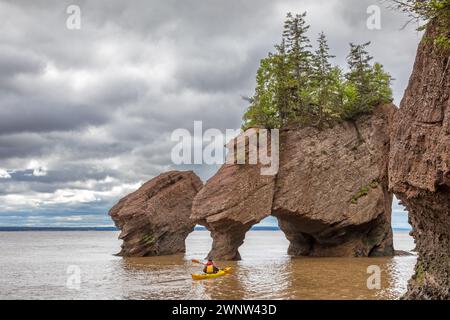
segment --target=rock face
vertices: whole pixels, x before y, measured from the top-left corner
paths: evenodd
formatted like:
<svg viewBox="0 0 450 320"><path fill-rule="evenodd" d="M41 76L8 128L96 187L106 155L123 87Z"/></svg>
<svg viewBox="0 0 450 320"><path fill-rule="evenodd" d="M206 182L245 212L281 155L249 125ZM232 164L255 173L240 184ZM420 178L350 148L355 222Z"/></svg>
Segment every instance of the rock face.
<svg viewBox="0 0 450 320"><path fill-rule="evenodd" d="M389 167L390 179L390 187L406 206L409 212L410 223L413 227L419 256L415 274L410 281L406 297L413 299L450 299L449 279L450 275L450 97L450 52L445 52L435 47L430 40L436 35L435 25L431 23L419 47L412 75L397 115L391 138L391 150Z"/></svg>
<svg viewBox="0 0 450 320"><path fill-rule="evenodd" d="M360 117L357 121L338 124L329 129L320 130L316 128L286 129L281 132L280 167L276 181L272 214L277 217L281 228L290 242L289 253L293 255L320 256L380 256L393 254L392 233L390 222L391 213L392 195L388 190L388 179L387 170L388 166L390 122L396 110L395 106L390 104L377 107L373 115Z"/></svg>
<svg viewBox="0 0 450 320"><path fill-rule="evenodd" d="M280 131L280 167L277 175L265 176L260 174L261 165L237 164L225 164L207 183L194 199L192 219L208 228L213 236L213 246L208 257L223 260L240 260L238 249L243 242L246 233L252 226L271 214L278 218L280 227L290 241L289 254L294 255L321 256L380 256L393 254L392 233L390 222L391 214L392 195L388 190L388 177L387 173L390 143L390 124L396 110L395 106L388 104L377 108L372 115L365 116L354 122L345 122L323 130L315 128L290 128Z"/></svg>
<svg viewBox="0 0 450 320"><path fill-rule="evenodd" d="M197 195L194 200L191 218L200 224L205 226L210 230L213 241L212 248L208 256L217 260L240 260L238 249L242 244L246 233L252 226L271 214L274 183L274 176L260 174L261 164L254 165L248 164L224 164L212 178L208 180L204 187ZM245 133L250 136L256 134L256 130L253 134ZM248 148L249 140L246 145Z"/></svg>
<svg viewBox="0 0 450 320"><path fill-rule="evenodd" d="M140 257L147 256L166 255L180 253L185 251L185 239L195 226L194 222L189 219L193 199L203 185L200 179L192 172L171 171L160 175L144 184L141 188L120 200L109 212L116 225L121 231L119 238L123 240L122 249L119 255Z"/></svg>

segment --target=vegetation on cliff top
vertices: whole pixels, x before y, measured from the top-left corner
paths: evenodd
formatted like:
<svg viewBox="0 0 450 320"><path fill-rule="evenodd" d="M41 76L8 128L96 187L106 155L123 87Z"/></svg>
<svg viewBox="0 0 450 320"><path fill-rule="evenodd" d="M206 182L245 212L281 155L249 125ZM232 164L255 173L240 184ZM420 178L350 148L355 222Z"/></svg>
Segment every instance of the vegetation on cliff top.
<svg viewBox="0 0 450 320"><path fill-rule="evenodd" d="M288 12L284 27L281 43L275 46L275 51L262 60L256 76L256 88L253 97L248 98L250 105L243 118L243 129L255 126L262 126L268 128L278 128L289 123L318 126L329 121L354 119L360 115L371 112L376 105L392 101L391 76L383 70L382 64L372 63L372 59L367 50L370 42L362 44L350 44L350 52L347 57L348 71L344 72L339 66L333 66L329 60L335 57L331 54L324 32L320 33L317 42L317 48L314 52L306 32L310 29L305 20L306 13L294 15Z"/></svg>
<svg viewBox="0 0 450 320"><path fill-rule="evenodd" d="M414 21L425 21L425 24L418 28L423 31L427 27L429 22L433 21L436 22L438 31L436 37L433 39L428 39L443 50L450 50L450 36L449 32L450 14L450 0L391 0L393 7L408 14L411 19L409 22Z"/></svg>

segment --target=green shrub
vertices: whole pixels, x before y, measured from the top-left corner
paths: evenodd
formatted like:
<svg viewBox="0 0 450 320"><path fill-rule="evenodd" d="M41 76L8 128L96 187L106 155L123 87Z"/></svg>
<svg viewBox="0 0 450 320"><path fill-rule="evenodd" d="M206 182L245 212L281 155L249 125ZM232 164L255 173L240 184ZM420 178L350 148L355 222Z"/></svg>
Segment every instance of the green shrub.
<svg viewBox="0 0 450 320"><path fill-rule="evenodd" d="M450 18L450 0L391 0L393 3L393 7L407 14L411 18L407 23L414 22L420 23L425 22L424 24L421 24L418 30L425 30L431 22L435 23L437 30L437 35L432 39L425 39L433 42L433 44L447 52L450 48L450 37L448 33L448 30Z"/></svg>
<svg viewBox="0 0 450 320"><path fill-rule="evenodd" d="M363 187L361 187L359 191L352 197L351 203L353 204L357 204L358 201L361 197L366 196L369 192L369 188L365 186Z"/></svg>
<svg viewBox="0 0 450 320"><path fill-rule="evenodd" d="M143 235L141 239L141 243L147 246L150 246L154 244L155 242L155 238L152 232L151 231L144 235Z"/></svg>

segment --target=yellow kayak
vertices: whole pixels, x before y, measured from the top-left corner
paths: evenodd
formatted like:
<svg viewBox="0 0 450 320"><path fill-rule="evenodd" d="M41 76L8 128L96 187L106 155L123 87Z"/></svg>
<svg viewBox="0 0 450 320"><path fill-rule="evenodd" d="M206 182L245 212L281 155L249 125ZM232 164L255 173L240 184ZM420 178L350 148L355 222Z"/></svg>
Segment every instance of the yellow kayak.
<svg viewBox="0 0 450 320"><path fill-rule="evenodd" d="M225 275L231 272L233 268L229 267L224 268L226 269L222 269L217 272L218 273L210 274L192 274L192 279L195 280L202 280L206 279L215 278Z"/></svg>

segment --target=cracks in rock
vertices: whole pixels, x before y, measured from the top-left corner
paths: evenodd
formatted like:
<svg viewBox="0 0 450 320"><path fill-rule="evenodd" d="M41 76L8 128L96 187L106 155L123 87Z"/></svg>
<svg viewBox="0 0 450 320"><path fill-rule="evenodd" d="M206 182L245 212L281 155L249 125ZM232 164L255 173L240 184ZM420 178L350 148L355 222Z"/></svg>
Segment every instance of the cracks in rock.
<svg viewBox="0 0 450 320"><path fill-rule="evenodd" d="M446 65L443 72L439 85L439 87L442 87L442 85L445 79L446 79L446 75L448 74L447 72L450 66L450 58L448 57L445 59L447 60ZM444 63L445 65L445 60Z"/></svg>
<svg viewBox="0 0 450 320"><path fill-rule="evenodd" d="M364 143L365 141L360 131L356 122L357 121L351 120L350 123L354 126L357 137L357 143L356 147L357 147Z"/></svg>
<svg viewBox="0 0 450 320"><path fill-rule="evenodd" d="M217 209L217 210L210 213L207 218L210 218L216 215L222 214L224 212L228 211L232 211L232 209L237 207L241 204L246 201L255 194L264 188L270 185L273 182L269 182L261 185L261 186L254 190L243 198L237 201L233 204L226 208L226 210L225 210L222 208ZM272 205L273 204L273 200L272 198ZM267 216L270 215L269 213ZM272 209L273 205L271 207Z"/></svg>
<svg viewBox="0 0 450 320"><path fill-rule="evenodd" d="M169 175L166 181L157 188L152 188L146 195L148 200L152 199L154 196L163 190L168 188L173 185L182 180L186 178L179 176L175 177L175 178Z"/></svg>
<svg viewBox="0 0 450 320"><path fill-rule="evenodd" d="M437 125L441 124L442 126L443 120L437 120L435 121L415 121L416 124L421 125Z"/></svg>

